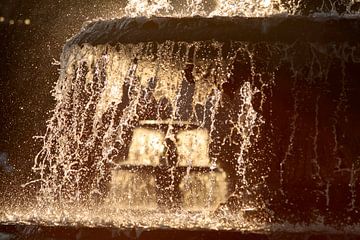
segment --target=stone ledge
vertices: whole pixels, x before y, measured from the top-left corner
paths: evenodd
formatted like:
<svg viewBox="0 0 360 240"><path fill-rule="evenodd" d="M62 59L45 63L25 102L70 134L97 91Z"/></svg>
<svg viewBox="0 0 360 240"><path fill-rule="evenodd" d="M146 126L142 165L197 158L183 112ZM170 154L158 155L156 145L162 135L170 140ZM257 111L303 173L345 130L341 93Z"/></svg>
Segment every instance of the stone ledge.
<svg viewBox="0 0 360 240"><path fill-rule="evenodd" d="M278 17L253 18L233 17L216 17L212 18L194 17L181 18L159 17L144 18L146 17L129 18L125 17L120 19L104 20L100 20L92 22L85 26L79 34L68 40L65 48L74 45L81 45L86 43L93 45L101 45L105 44L114 45L121 43L158 42L163 42L168 40L189 42L211 40L216 40L222 42L231 41L229 40L237 41L256 42L260 41L275 42L290 42L299 41L322 42L338 42L349 41L356 42L360 41L360 18L354 17L351 18L329 17L276 16Z"/></svg>

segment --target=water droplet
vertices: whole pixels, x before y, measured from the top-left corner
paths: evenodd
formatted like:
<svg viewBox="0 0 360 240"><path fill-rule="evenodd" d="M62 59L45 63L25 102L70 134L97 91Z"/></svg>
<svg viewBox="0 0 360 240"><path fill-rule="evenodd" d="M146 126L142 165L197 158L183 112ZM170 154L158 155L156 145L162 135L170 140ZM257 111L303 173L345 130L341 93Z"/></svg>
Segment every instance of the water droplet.
<svg viewBox="0 0 360 240"><path fill-rule="evenodd" d="M264 0L264 3L263 3L265 7L269 7L271 3L271 0Z"/></svg>

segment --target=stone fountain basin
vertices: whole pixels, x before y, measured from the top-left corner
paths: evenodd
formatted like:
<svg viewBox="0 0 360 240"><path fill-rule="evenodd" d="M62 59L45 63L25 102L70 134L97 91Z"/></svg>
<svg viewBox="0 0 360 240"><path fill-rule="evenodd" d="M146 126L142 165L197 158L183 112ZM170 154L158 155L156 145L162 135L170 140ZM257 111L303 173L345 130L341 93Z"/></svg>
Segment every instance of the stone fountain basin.
<svg viewBox="0 0 360 240"><path fill-rule="evenodd" d="M106 44L115 45L119 43L158 42L171 41L183 41L188 42L209 40L212 39L222 42L227 41L244 41L255 42L259 41L274 42L289 42L300 41L325 42L360 41L360 22L358 17L350 17L346 18L338 17L319 17L285 16L273 16L275 17L255 18L233 17L215 17L211 18L195 17L178 18L162 17L150 17L124 18L108 20L101 20L85 24L82 31L68 41L65 48L74 45L81 45L85 43L96 45Z"/></svg>
<svg viewBox="0 0 360 240"><path fill-rule="evenodd" d="M59 240L72 239L76 239L80 240L85 239L122 239L127 240L138 239L142 240L151 239L171 239L176 240L197 239L201 240L224 239L262 240L279 239L349 239L353 240L358 239L359 235L355 234L328 233L320 232L302 232L280 231L275 233L267 232L260 232L242 231L242 232L222 230L212 230L196 229L190 230L168 229L127 228L121 229L113 227L92 227L70 226L65 226L17 225L8 224L10 225L0 225L0 235L1 239L55 239Z"/></svg>
<svg viewBox="0 0 360 240"><path fill-rule="evenodd" d="M231 94L245 81L252 80L252 86L260 89L267 98L262 109L258 106L261 100L254 99L255 110L261 113L265 123L262 127L261 135L251 151L250 160L255 177L264 174L266 183L264 195L269 201L267 206L286 219L291 215L296 220L311 221L319 215L327 215L332 212L343 220L350 219L350 223L358 222L360 201L359 159L360 114L358 106L360 93L359 77L360 61L359 43L360 39L360 19L356 17L321 17L275 16L263 18L221 17L207 18L198 17L184 18L153 17L125 18L109 20L100 20L86 24L80 33L69 40L64 47L64 62L68 52L75 47L90 46L111 46L116 50L116 46L143 43L186 42L190 43L202 42L201 51L213 50L209 42L227 43L236 42L244 43L241 54L237 55L238 71L234 81L223 88ZM250 64L263 79L252 79ZM211 54L207 55L205 61L211 61L215 56ZM263 82L268 82L268 89L263 89ZM335 219L328 216L327 221L331 222ZM225 47L225 53L232 51ZM225 115L218 118L226 119ZM174 69L179 72L184 69Z"/></svg>

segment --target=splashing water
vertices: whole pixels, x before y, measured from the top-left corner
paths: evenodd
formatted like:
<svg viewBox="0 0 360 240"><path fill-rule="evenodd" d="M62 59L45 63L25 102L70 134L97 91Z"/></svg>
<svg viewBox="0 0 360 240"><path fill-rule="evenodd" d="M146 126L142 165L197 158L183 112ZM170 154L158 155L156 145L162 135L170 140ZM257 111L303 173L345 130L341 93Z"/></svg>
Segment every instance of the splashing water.
<svg viewBox="0 0 360 240"><path fill-rule="evenodd" d="M130 0L127 5L125 9L126 15L131 17L140 16L169 15L173 10L173 8L170 2L166 0L143 1L134 0Z"/></svg>
<svg viewBox="0 0 360 240"><path fill-rule="evenodd" d="M36 212L26 214L29 220L69 223L74 221L83 223L109 221L120 226L126 226L130 221L154 227L164 225L172 227L204 227L209 224L217 228L210 216L228 196L227 175L217 159L220 152L214 151L219 140L224 141L220 127L230 126L242 136L241 151L236 156L241 177L242 189L250 187L244 174L248 162L246 154L251 144L250 138L256 139L258 132L253 129L262 124L261 116L252 107L252 98L260 91L248 81L244 81L237 91L239 98L230 104L240 106L239 110L229 122L216 121L224 104L230 103L223 94L222 86L232 74L232 67L238 55L248 47L240 43L235 43L224 56L223 44L216 42L203 42L190 43L169 41L161 44L146 43L119 45L115 47L109 46L73 46L63 54L61 73L53 94L57 102L53 117L49 120L47 133L44 138L44 147L35 160L34 171L39 174L41 186L36 209L47 209L45 216ZM177 145L178 162L165 170L172 180L167 188L178 188L179 193L159 193L163 187L154 171L163 164L162 156L167 149L166 140L172 137ZM165 132L159 124L149 129L143 123L150 124L164 123L169 126ZM215 61L208 62L205 57L210 48ZM242 215L236 214L232 223L238 223L243 222ZM155 169L144 174L140 167L149 166ZM249 195L247 207L255 207L260 204L254 200L251 206ZM125 167L130 165L138 167L129 171ZM184 125L179 132L175 133L180 123ZM72 207L83 209L80 213ZM141 220L133 215L143 216ZM91 220L95 217L104 220ZM236 187L230 191L239 191ZM168 205L175 206L175 211ZM189 221L194 216L197 220ZM152 217L147 216L151 210ZM180 199L175 198L180 194Z"/></svg>
<svg viewBox="0 0 360 240"><path fill-rule="evenodd" d="M200 0L187 0L184 5L178 9L175 9L171 2L166 0L157 1L131 0L125 8L126 15L134 17L139 16L174 16L178 17L191 16L255 16L261 16L279 13L279 11L275 11L274 4L269 0L254 0L238 1L234 0L230 1L222 0L217 0L215 3L215 8L211 11L206 11L207 4L206 1Z"/></svg>
<svg viewBox="0 0 360 240"><path fill-rule="evenodd" d="M347 1L327 0L329 1L315 1L313 2L305 0L293 0L289 1L275 0L216 0L212 1L206 0L187 0L178 4L176 4L168 0L130 0L125 9L125 15L133 17L141 16L145 16L149 17L154 16L167 16L176 17L199 16L205 17L222 16L265 17L275 15L306 15L310 14L315 16L334 15L357 15L360 10L358 1L351 0Z"/></svg>
<svg viewBox="0 0 360 240"><path fill-rule="evenodd" d="M31 222L50 224L129 227L135 226L154 227L251 230L266 230L278 227L269 223L276 218L273 211L280 205L288 207L300 200L291 195L293 188L300 181L310 189L314 204L325 202L325 211L336 205L336 186L347 186L351 196L346 201L346 212L358 212L359 198L359 155L354 149L344 150L347 138L352 137L344 125L355 120L349 111L354 98L352 72L356 67L348 69L346 64L358 66L360 60L358 43L300 43L229 41L202 40L189 42L178 41L101 44L67 44L62 55L60 76L53 92L56 102L52 117L48 122L43 148L36 157L33 170L40 178L28 184L39 183L39 193L34 208L16 211L0 216L0 221ZM291 12L278 1L217 1L214 9L208 10L201 0L187 0L187 9L179 11L167 0L149 1L130 0L125 10L129 16L182 16L187 15L260 17L284 12L296 13L297 1L291 1ZM308 213L310 220L321 226L326 225L319 209L311 208ZM119 20L119 26L132 26L130 19ZM310 145L299 140L311 138ZM322 128L322 124L331 126L331 131ZM331 146L331 151L324 150L324 146ZM316 96L309 94L315 88ZM105 20L103 28L108 29ZM338 86L335 90L331 84ZM315 106L309 110L308 105Z"/></svg>
<svg viewBox="0 0 360 240"><path fill-rule="evenodd" d="M274 10L272 2L267 0L238 1L235 0L231 1L222 0L218 0L215 10L210 13L210 16L237 16L256 17L274 14L280 12L274 12Z"/></svg>
<svg viewBox="0 0 360 240"><path fill-rule="evenodd" d="M206 48L201 42L192 44L167 42L163 44L144 44L126 45L115 48L107 46L74 48L65 55L63 72L56 86L55 95L58 103L53 117L50 121L43 151L39 153L36 161L35 170L40 172L43 182L41 191L44 197L51 202L61 199L76 202L90 194L101 193L101 183L109 173L106 166L110 164L117 165L122 162L150 165L158 164L165 147L161 143L165 136L161 136L159 132L147 130L141 128L141 122L150 119L154 121L166 121L174 125L179 121L195 122L199 132L182 133L188 142L192 133L205 137L199 147L205 148L202 152L191 155L186 149L191 151L192 147L183 142L180 131L178 138L179 144L179 165L192 166L206 166L210 164L216 168L216 157L207 158L211 141L207 141L208 136L213 139L213 135L217 133L215 117L222 101L221 86L229 75L234 56L224 58L221 54L222 44L214 42L209 45L215 52L215 65L207 63L201 56ZM244 138L239 156L239 164L244 164L244 153L251 144L250 138L257 135L252 129L262 122L252 106L252 96L257 93L249 82L245 82L239 90L241 108L235 119L231 123ZM84 196L84 179L90 179L88 192ZM127 160L123 147L132 141ZM191 64L192 73L185 71ZM135 130L132 140L130 129ZM172 134L169 129L164 134ZM185 95L191 99L183 99ZM201 159L198 154L204 154Z"/></svg>
<svg viewBox="0 0 360 240"><path fill-rule="evenodd" d="M343 68L348 62L359 63L358 45L303 43L292 44L282 43L253 43L234 41L223 43L213 40L208 41L183 42L179 41L104 44L68 44L62 56L61 74L55 88L54 95L57 101L53 116L49 121L43 149L37 157L34 169L40 176L40 191L38 197L38 207L24 215L17 213L12 214L12 219L17 217L25 221L38 221L61 224L78 223L94 226L102 225L187 228L246 229L268 229L268 218L273 219L271 198L283 205L287 204L280 197L287 201L296 175L294 151L307 151L302 142L297 143L298 136L302 134L298 126L306 111L304 104L307 85L315 86L319 91L313 100L315 107L312 140L314 146L308 160L311 170L306 173L316 184L319 198L326 199L330 208L332 202L331 191L335 172L329 175L324 164L319 142L324 133L320 128L324 111L320 102L328 95L334 62L340 61ZM287 96L290 110L289 128L285 134L278 127L280 104L275 102L281 96ZM349 185L352 198L348 206L349 212L357 208L357 188L358 170L357 165L353 164L347 168L341 167L350 173ZM347 99L346 74L344 67L340 83L343 87L336 104L334 125L339 123L340 106ZM284 136L284 151L279 154L279 172L274 171L272 156L278 151L272 136ZM315 221L322 225L321 215L315 215ZM290 72L288 79L284 80L282 75L284 71ZM339 155L339 149L334 149L334 160ZM278 89L288 91L288 95L279 94ZM36 209L46 209L41 215ZM335 133L334 141L340 141Z"/></svg>

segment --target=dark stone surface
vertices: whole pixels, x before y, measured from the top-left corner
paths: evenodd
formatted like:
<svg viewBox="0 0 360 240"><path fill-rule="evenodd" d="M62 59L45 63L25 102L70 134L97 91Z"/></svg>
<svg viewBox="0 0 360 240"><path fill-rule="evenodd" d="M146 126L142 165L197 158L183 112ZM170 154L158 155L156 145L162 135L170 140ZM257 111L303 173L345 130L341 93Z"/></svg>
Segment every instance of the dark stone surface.
<svg viewBox="0 0 360 240"><path fill-rule="evenodd" d="M145 239L172 240L180 239L184 240L189 239L197 240L228 239L257 240L267 240L268 238L266 234L246 232L217 231L213 230L187 230L165 229L155 229L151 230L143 229L121 229L109 227L96 227L92 228L88 227L62 227L31 225L0 225L0 233L6 234L10 235L9 239L57 239L57 240L64 239L75 239L79 240L84 239L134 239L147 240Z"/></svg>
<svg viewBox="0 0 360 240"><path fill-rule="evenodd" d="M360 20L356 17L349 18L333 17L311 17L295 16L283 17L279 16L277 17L256 18L228 17L217 17L211 18L193 17L181 18L155 17L147 18L143 17L133 18L124 18L112 20L102 20L90 23L77 35L67 42L65 48L75 44L80 45L87 43L93 45L125 43L152 42L163 42L167 40L191 42L194 41L202 41L212 39L223 42L233 40L255 42L259 41L276 42L289 42L300 41L323 42L332 42L351 41L356 42L360 40Z"/></svg>
<svg viewBox="0 0 360 240"><path fill-rule="evenodd" d="M55 240L72 239L81 240L85 239L89 240L94 239L101 239L105 240L109 239L128 240L136 239L143 240L219 240L223 239L246 240L275 240L280 239L317 240L330 240L334 239L356 240L360 239L360 236L355 234L333 233L313 233L309 232L301 233L282 232L272 233L240 232L217 230L190 230L168 229L122 229L110 227L86 227L52 226L28 225L0 225L0 237L4 237L1 239L6 239L51 240L49 239Z"/></svg>

